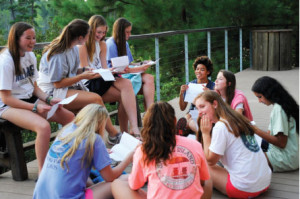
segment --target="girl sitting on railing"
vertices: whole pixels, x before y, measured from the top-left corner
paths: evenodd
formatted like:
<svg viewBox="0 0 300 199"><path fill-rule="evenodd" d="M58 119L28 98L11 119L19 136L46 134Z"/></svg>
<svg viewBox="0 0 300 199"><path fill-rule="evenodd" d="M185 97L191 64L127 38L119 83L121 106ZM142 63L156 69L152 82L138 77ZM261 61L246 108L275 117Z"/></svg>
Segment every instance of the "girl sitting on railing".
<svg viewBox="0 0 300 199"><path fill-rule="evenodd" d="M89 80L98 77L97 74L89 70L85 70L85 68L79 68L80 61L79 58L79 54L77 45L83 45L89 37L90 28L87 22L79 19L75 19L68 24L63 30L62 33L47 46L45 48L40 63L38 85L46 92L55 96L59 96L63 98L71 96L77 93L79 95L69 104L65 105L66 108L76 113L83 107L91 103L96 103L104 106L102 99L98 94L92 92L88 92L86 88L80 80L87 79ZM109 117L105 128L111 137L114 137L114 144L118 143L121 137L121 135L113 126Z"/></svg>
<svg viewBox="0 0 300 199"><path fill-rule="evenodd" d="M137 124L137 119L136 102L134 92L130 80L122 78L116 75L115 76L116 81L105 81L99 74L96 78L89 80L84 80L84 84L89 88L89 91L95 92L101 96L104 102L119 102L118 111L118 116L120 124L120 128L122 132L128 132L128 118L130 122L130 128L131 134L139 135L140 133ZM90 18L89 23L91 30L89 37L85 45L79 45L79 51L80 63L81 67L89 67L93 69L98 69L102 68L107 69L106 56L106 52L107 48L104 40L108 28L105 19L99 15L95 15ZM114 144L109 135L108 141L110 144Z"/></svg>
<svg viewBox="0 0 300 199"><path fill-rule="evenodd" d="M132 162L133 152L130 153L119 165L112 169L110 165L111 161L102 137L104 136L104 129L108 116L107 110L103 106L96 104L89 104L78 113L74 121L59 131L59 133L56 139L51 146L47 155L45 163L40 176L35 187L33 198L39 199L56 198L84 198L88 199L99 198L112 198L111 189L111 182L120 176L123 170ZM87 187L86 185L92 167L99 171L105 182L100 183Z"/></svg>
<svg viewBox="0 0 300 199"><path fill-rule="evenodd" d="M0 55L0 118L5 119L22 128L36 132L35 150L38 163L39 173L43 166L44 162L49 146L51 130L50 124L46 119L48 111L51 109L51 106L61 101L61 99L53 98L42 91L37 85L36 80L38 76L36 57L32 51L36 42L36 37L34 29L31 25L23 22L17 22L11 28L8 37L7 47L3 49ZM74 118L74 114L62 107L59 107L53 116L49 120L64 125L68 123Z"/></svg>
<svg viewBox="0 0 300 199"><path fill-rule="evenodd" d="M274 172L280 172L294 170L299 169L299 106L297 103L284 87L276 80L268 76L264 76L256 80L256 81L252 87L252 90L258 99L258 101L268 106L273 104L273 107L270 118L270 122L268 132L265 132L259 129L256 129L255 133L263 138L263 142L262 146L266 146L265 149L267 152L265 153L268 160L270 166Z"/></svg>
<svg viewBox="0 0 300 199"><path fill-rule="evenodd" d="M125 74L121 76L131 80L132 84L135 94L144 94L144 106L146 111L154 101L155 90L154 85L154 77L151 75L144 72L151 66L145 64L142 67L137 67L143 64L143 62L139 63L133 63L133 58L129 46L127 42L131 34L132 25L129 21L124 18L119 18L114 22L113 29L113 36L106 41L107 47L107 55L106 57L107 63L110 68L113 67L111 63L111 59L116 57L123 56L128 56L129 60L129 68L126 68L125 71L127 73L142 73L140 74Z"/></svg>

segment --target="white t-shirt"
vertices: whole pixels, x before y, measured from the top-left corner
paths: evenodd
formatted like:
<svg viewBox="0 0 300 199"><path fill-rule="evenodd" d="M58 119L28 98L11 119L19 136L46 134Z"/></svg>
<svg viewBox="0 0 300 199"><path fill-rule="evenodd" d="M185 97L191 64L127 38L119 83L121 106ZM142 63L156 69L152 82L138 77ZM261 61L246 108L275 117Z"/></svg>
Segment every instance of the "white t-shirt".
<svg viewBox="0 0 300 199"><path fill-rule="evenodd" d="M264 189L270 185L271 177L271 170L268 165L266 158L261 149L257 144L254 136L249 136L252 137L247 139L250 144L250 149L246 146L242 140L241 136L235 138L234 134L230 133L224 123L219 120L215 125L213 129L212 134L211 144L209 148L212 152L222 156L220 160L230 175L230 179L234 187L242 191L251 192L256 192L260 191Z"/></svg>
<svg viewBox="0 0 300 199"><path fill-rule="evenodd" d="M23 73L20 75L15 75L15 67L13 59L8 49L7 49L2 53L0 55L0 90L10 90L13 97L20 99L28 99L31 97L34 90L34 83L38 77L37 64L36 58L33 52L25 52L25 56L20 58L20 65L22 69ZM0 97L0 107L5 106Z"/></svg>
<svg viewBox="0 0 300 199"><path fill-rule="evenodd" d="M74 47L63 52L52 56L48 62L47 60L47 56L49 51L43 54L43 55L40 62L39 73L38 85L44 92L48 93L52 93L54 89L54 87L53 83L56 82L60 81L64 78L71 77L73 77L77 75L77 71L79 67L80 60L79 59L79 53L78 48L79 47L75 46Z"/></svg>
<svg viewBox="0 0 300 199"><path fill-rule="evenodd" d="M101 49L100 48L99 42L96 41L95 44L95 51L93 55L93 61L91 62L88 56L88 61L89 67L94 69L98 69L102 68L100 56ZM83 79L82 81L83 85L84 83L85 85L88 80L87 79Z"/></svg>
<svg viewBox="0 0 300 199"><path fill-rule="evenodd" d="M90 67L94 69L98 69L102 68L100 56L101 49L100 48L99 42L95 42L95 51L93 56L93 60L92 63L88 57L89 68Z"/></svg>

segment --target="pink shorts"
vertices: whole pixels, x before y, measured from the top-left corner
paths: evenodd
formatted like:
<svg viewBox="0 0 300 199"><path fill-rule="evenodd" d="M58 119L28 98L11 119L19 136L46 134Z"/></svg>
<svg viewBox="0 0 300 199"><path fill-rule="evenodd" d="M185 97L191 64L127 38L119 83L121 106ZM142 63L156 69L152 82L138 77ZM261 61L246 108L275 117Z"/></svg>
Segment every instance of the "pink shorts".
<svg viewBox="0 0 300 199"><path fill-rule="evenodd" d="M85 192L85 199L93 199L93 193L92 189L86 189Z"/></svg>
<svg viewBox="0 0 300 199"><path fill-rule="evenodd" d="M228 174L227 182L226 187L226 191L229 198L252 198L256 197L266 191L269 187L269 186L263 190L258 192L247 192L239 190L233 186L230 180L230 175Z"/></svg>

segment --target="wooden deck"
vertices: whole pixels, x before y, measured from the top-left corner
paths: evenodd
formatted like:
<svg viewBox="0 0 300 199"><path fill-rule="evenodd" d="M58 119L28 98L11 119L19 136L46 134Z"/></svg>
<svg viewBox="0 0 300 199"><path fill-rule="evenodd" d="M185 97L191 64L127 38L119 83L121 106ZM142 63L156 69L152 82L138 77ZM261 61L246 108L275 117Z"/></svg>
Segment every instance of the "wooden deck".
<svg viewBox="0 0 300 199"><path fill-rule="evenodd" d="M251 87L256 79L261 76L266 75L271 76L279 80L292 95L296 99L299 105L299 68L287 71L273 71L271 72L247 70L236 74L237 80L237 87L244 92L248 99L254 118L254 120L257 124L259 128L266 130L269 122L269 115L272 108L258 103L256 98L251 91ZM32 198L32 196L38 171L36 159L35 161L28 163L28 167L29 179L22 182L17 182L12 180L11 171L0 175L0 199L27 199ZM299 199L299 170L296 171L283 173L273 173L270 187L268 191L258 198L265 199L276 199L278 198ZM180 111L178 105L178 97L170 101L175 109L177 118L179 118L185 115L186 111ZM228 198L214 189L213 198L219 199ZM129 173L131 167L126 169Z"/></svg>

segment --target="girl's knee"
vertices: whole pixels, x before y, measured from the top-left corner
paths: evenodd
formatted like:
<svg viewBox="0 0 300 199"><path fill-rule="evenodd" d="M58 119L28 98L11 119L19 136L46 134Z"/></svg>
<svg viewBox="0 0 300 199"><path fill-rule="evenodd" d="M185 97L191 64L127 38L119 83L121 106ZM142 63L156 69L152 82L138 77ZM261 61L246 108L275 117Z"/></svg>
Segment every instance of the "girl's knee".
<svg viewBox="0 0 300 199"><path fill-rule="evenodd" d="M144 82L150 83L154 83L154 76L150 74L144 74L143 77Z"/></svg>
<svg viewBox="0 0 300 199"><path fill-rule="evenodd" d="M101 104L99 105L104 105L104 103L102 99L102 97L97 94L93 93L89 93L92 94L88 97L90 97L90 102L92 103Z"/></svg>
<svg viewBox="0 0 300 199"><path fill-rule="evenodd" d="M61 108L57 110L56 115L57 113L57 118L55 122L59 123L63 125L67 124L73 120L75 116L73 115L75 114L71 112L64 108Z"/></svg>
<svg viewBox="0 0 300 199"><path fill-rule="evenodd" d="M132 85L130 80L128 79L123 78L119 78L115 83L116 83L116 87L119 88L123 89L121 88L128 88L133 86L130 85Z"/></svg>
<svg viewBox="0 0 300 199"><path fill-rule="evenodd" d="M36 130L37 135L45 137L50 137L51 132L51 128L50 123L46 120L43 120L39 121L37 126L35 127L34 128L35 132Z"/></svg>

